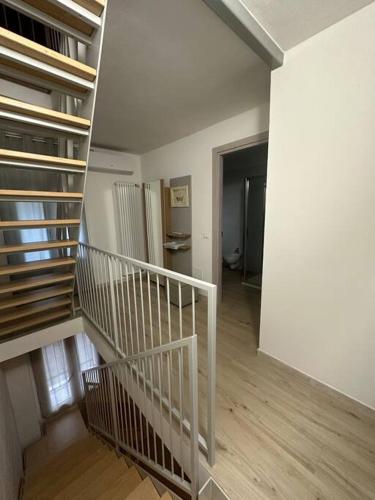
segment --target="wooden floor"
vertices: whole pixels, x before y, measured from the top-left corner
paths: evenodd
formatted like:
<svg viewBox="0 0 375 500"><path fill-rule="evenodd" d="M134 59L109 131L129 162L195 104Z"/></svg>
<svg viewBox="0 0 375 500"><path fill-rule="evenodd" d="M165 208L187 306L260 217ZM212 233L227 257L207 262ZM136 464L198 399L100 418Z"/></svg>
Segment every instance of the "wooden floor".
<svg viewBox="0 0 375 500"><path fill-rule="evenodd" d="M73 408L52 419L46 425L45 433L42 438L25 449L25 467L26 475L32 474L36 471L41 469L46 464L73 443L77 441L88 437L88 432L78 409Z"/></svg>
<svg viewBox="0 0 375 500"><path fill-rule="evenodd" d="M241 285L239 275L228 270L224 275L223 300L218 326L217 363L217 462L210 471L232 500L268 499L307 500L311 499L348 500L375 499L375 412L318 385L293 370L260 356L256 353L259 325L260 296L258 292Z"/></svg>

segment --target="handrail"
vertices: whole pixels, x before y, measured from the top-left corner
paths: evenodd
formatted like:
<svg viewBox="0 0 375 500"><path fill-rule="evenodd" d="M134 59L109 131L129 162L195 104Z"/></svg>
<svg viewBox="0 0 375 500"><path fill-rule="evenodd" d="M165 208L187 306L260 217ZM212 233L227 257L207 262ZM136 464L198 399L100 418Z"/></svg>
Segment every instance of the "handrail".
<svg viewBox="0 0 375 500"><path fill-rule="evenodd" d="M216 290L216 285L195 278L173 271L129 257L127 257L117 253L105 250L100 249L97 247L81 242L80 243L81 247L97 251L104 255L121 259L121 260L125 260L135 266L159 275L171 278L179 281L185 284L190 285L203 290L207 291L212 290Z"/></svg>
<svg viewBox="0 0 375 500"><path fill-rule="evenodd" d="M83 371L83 379L89 427L112 441L118 449L122 449L189 494L193 500L197 498L199 486L198 431L198 388L197 339L195 335L113 362ZM178 422L173 422L171 404L167 412L154 401L153 391L147 390L146 380L162 394L166 395L170 401L174 398L179 408L180 418ZM189 419L191 429L189 440L184 437L182 421L185 416ZM172 377L178 381L175 391L171 383ZM189 399L183 398L187 384Z"/></svg>
<svg viewBox="0 0 375 500"><path fill-rule="evenodd" d="M204 370L207 374L207 382L202 378L199 384L207 384L206 388L199 393L208 395L200 401L200 405L207 405L205 421L200 421L200 443L207 456L208 464L213 465L215 461L215 396L216 374L216 286L179 273L82 243L80 243L78 253L77 280L82 312L113 347L119 358L132 356L192 335L199 335L200 343L207 345L207 365ZM179 419L178 409L172 408L173 414ZM184 428L189 432L189 423L184 421ZM161 397L162 405L168 406L168 402ZM200 299L198 319L196 303ZM155 399L159 397L154 388ZM199 290L206 296L200 297ZM191 301L185 300L188 295Z"/></svg>

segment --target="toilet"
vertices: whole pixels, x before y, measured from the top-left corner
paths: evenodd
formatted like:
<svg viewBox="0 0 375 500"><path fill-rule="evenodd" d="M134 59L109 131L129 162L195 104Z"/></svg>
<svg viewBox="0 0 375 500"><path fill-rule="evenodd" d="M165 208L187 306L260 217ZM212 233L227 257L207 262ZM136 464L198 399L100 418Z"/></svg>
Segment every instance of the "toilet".
<svg viewBox="0 0 375 500"><path fill-rule="evenodd" d="M230 269L235 270L240 268L240 264L241 264L240 260L242 255L239 249L240 248L236 248L233 253L223 255L223 259L225 263Z"/></svg>

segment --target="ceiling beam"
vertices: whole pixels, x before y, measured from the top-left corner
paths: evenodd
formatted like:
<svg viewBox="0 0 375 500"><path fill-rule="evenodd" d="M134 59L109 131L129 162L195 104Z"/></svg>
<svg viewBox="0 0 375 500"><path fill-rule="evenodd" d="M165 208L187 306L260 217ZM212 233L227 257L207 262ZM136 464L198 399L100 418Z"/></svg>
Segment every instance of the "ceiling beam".
<svg viewBox="0 0 375 500"><path fill-rule="evenodd" d="M203 0L248 46L273 70L283 65L284 54L282 50L265 29L261 25L252 14L248 8L243 4L242 0Z"/></svg>

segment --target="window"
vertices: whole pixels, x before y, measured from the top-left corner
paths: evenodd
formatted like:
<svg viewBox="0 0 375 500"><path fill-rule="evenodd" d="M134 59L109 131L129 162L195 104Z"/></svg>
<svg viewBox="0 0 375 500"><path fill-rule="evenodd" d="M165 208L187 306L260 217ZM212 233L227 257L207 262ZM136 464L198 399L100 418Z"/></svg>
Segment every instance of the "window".
<svg viewBox="0 0 375 500"><path fill-rule="evenodd" d="M44 366L47 379L47 385L49 393L51 411L55 412L64 405L68 405L73 403L73 397L71 383L71 376L65 348L63 340L42 348Z"/></svg>
<svg viewBox="0 0 375 500"><path fill-rule="evenodd" d="M77 335L76 334L75 339L77 352L80 369L81 372L85 370L89 369L98 365L99 363L98 355L95 347L86 334L81 333ZM83 392L83 386L82 377L80 377L81 388Z"/></svg>

